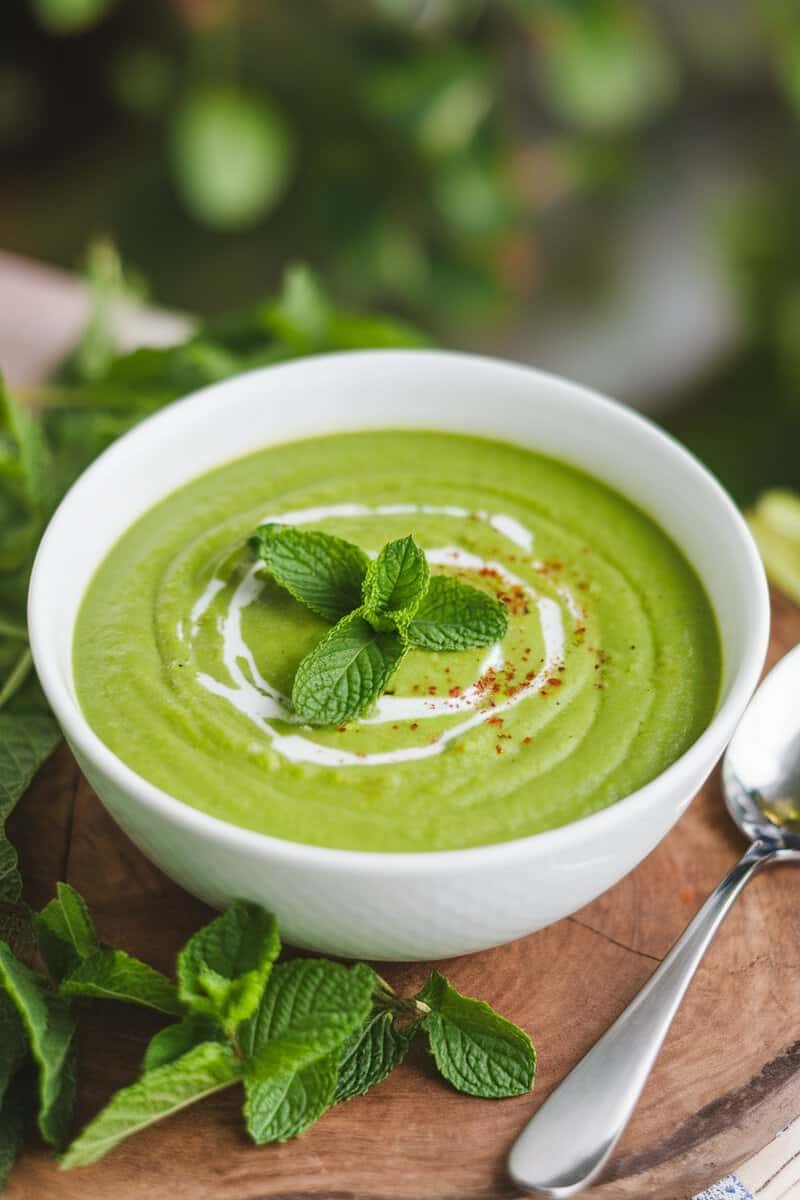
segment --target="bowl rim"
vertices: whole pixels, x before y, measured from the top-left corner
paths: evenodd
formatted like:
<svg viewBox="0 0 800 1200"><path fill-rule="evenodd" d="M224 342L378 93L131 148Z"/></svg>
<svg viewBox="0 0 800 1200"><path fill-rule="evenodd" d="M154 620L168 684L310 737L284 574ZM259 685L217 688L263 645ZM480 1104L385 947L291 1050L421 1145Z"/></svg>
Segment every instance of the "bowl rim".
<svg viewBox="0 0 800 1200"><path fill-rule="evenodd" d="M127 796L179 827L227 844L228 849L253 852L322 869L347 871L352 868L385 878L496 865L500 861L558 852L561 843L590 841L603 829L608 836L671 785L690 787L694 778L705 773L708 761L716 762L730 739L758 682L767 652L770 623L769 591L762 560L743 516L723 486L692 452L645 415L588 387L535 367L487 355L449 350L388 348L323 353L252 369L191 392L152 414L114 441L72 484L52 515L38 547L31 574L28 597L28 623L30 647L41 685L68 743ZM92 488L95 477L124 456L134 442L150 436L155 425L213 393L233 387L254 376L322 367L330 360L350 360L353 364L376 357L446 361L523 374L531 381L567 389L610 414L643 428L667 452L678 458L710 492L737 539L749 571L737 583L752 590L754 617L729 693L701 734L676 761L647 783L603 809L556 828L495 843L444 850L418 851L365 851L301 843L246 828L207 814L151 783L118 757L90 726L47 652L48 635L43 598L50 547L74 498ZM691 789L683 808L695 797Z"/></svg>

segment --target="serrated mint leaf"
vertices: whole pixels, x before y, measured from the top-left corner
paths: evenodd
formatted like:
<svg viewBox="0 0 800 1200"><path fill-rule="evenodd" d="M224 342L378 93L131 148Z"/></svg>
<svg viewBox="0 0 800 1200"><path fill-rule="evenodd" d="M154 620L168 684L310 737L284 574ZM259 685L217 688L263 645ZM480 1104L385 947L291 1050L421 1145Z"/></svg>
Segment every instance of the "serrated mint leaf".
<svg viewBox="0 0 800 1200"><path fill-rule="evenodd" d="M410 536L385 544L374 561L370 563L363 585L364 614L380 628L401 627L412 618L428 586L429 578L429 568L424 552Z"/></svg>
<svg viewBox="0 0 800 1200"><path fill-rule="evenodd" d="M406 645L398 632L377 632L358 610L341 619L300 663L294 680L292 702L296 712L307 723L313 725L336 725L363 714L381 693L404 656Z"/></svg>
<svg viewBox="0 0 800 1200"><path fill-rule="evenodd" d="M31 782L38 769L50 755L60 740L60 732L54 720L46 715L1 712L0 717L0 901L15 903L21 897L22 885L17 869L16 853L7 840L5 833L5 821Z"/></svg>
<svg viewBox="0 0 800 1200"><path fill-rule="evenodd" d="M283 1141L300 1133L318 1118L332 1102L336 1083L339 1050L351 1033L363 1023L369 1011L376 978L371 969L360 963L350 968L322 959L302 959L283 964L274 969L257 1013L240 1029L240 1042L245 1059L244 1075L246 1096L245 1113L249 1132L256 1143Z"/></svg>
<svg viewBox="0 0 800 1200"><path fill-rule="evenodd" d="M3 1190L11 1170L22 1147L22 1143L28 1128L34 1118L36 1103L36 1089L34 1073L28 1068L24 1068L16 1074L6 1092L0 1105L0 1193Z"/></svg>
<svg viewBox="0 0 800 1200"><path fill-rule="evenodd" d="M299 1135L312 1125L333 1104L338 1070L338 1052L334 1052L312 1060L290 1072L272 1075L254 1085L245 1084L248 1096L245 1109L248 1130L256 1143L284 1142Z"/></svg>
<svg viewBox="0 0 800 1200"><path fill-rule="evenodd" d="M183 1011L175 984L152 967L120 950L101 948L84 960L61 981L60 992L65 996L115 1000L150 1008L168 1015L180 1015Z"/></svg>
<svg viewBox="0 0 800 1200"><path fill-rule="evenodd" d="M108 1104L71 1144L61 1160L61 1166L66 1169L95 1162L129 1136L238 1081L241 1076L241 1066L231 1047L214 1042L201 1044L176 1060L146 1073L134 1084L116 1093Z"/></svg>
<svg viewBox="0 0 800 1200"><path fill-rule="evenodd" d="M71 1117L74 1091L74 1069L72 1047L75 1024L66 1001L46 990L41 979L15 958L6 944L0 942L0 985L13 1003L22 1021L32 1055L38 1067L38 1125L43 1138L56 1147L64 1142Z"/></svg>
<svg viewBox="0 0 800 1200"><path fill-rule="evenodd" d="M217 1016L231 1034L237 1025L255 1012L261 999L274 962L280 951L280 939L276 919L259 906L243 902L233 902L228 910L194 935L178 956L178 978L180 999L191 1011Z"/></svg>
<svg viewBox="0 0 800 1200"><path fill-rule="evenodd" d="M407 627L408 641L415 647L436 651L458 650L489 645L502 639L507 630L508 618L505 606L489 594L449 576L437 575L431 578L428 589Z"/></svg>
<svg viewBox="0 0 800 1200"><path fill-rule="evenodd" d="M206 1042L226 1042L226 1037L221 1026L213 1017L200 1013L194 1013L188 1015L181 1021L166 1027L155 1034L148 1045L143 1062L143 1071L149 1071L165 1065L183 1056L196 1046Z"/></svg>
<svg viewBox="0 0 800 1200"><path fill-rule="evenodd" d="M318 531L304 531L293 527L269 524L260 527L250 540L250 545L277 583L307 607L327 620L335 622L361 604L361 588L369 563L367 556L359 547L340 538Z"/></svg>
<svg viewBox="0 0 800 1200"><path fill-rule="evenodd" d="M385 1079L405 1058L415 1030L402 1031L396 1028L393 1013L383 1008L370 1013L364 1023L351 1034L341 1050L334 1102L338 1103L362 1094Z"/></svg>
<svg viewBox="0 0 800 1200"><path fill-rule="evenodd" d="M531 1040L525 1032L495 1012L487 1003L463 996L437 971L433 971L418 997L433 1010L422 1021L438 1070L459 1091L476 1096L490 1098L511 1097L529 1092L534 1082L536 1056Z"/></svg>
<svg viewBox="0 0 800 1200"><path fill-rule="evenodd" d="M59 881L56 885L56 897L34 916L34 925L40 952L51 977L58 982L98 949L98 941L93 921L84 900L77 891L65 883Z"/></svg>

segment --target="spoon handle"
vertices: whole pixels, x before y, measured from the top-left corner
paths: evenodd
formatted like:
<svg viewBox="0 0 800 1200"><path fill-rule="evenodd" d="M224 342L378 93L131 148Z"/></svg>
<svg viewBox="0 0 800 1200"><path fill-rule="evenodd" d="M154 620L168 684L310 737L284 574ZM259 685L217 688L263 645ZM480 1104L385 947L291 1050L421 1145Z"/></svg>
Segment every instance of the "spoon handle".
<svg viewBox="0 0 800 1200"><path fill-rule="evenodd" d="M714 891L635 999L543 1104L512 1147L508 1165L512 1180L522 1189L557 1200L573 1196L587 1186L601 1170L626 1127L683 996L707 948L738 895L758 868L776 854L775 845L756 841Z"/></svg>

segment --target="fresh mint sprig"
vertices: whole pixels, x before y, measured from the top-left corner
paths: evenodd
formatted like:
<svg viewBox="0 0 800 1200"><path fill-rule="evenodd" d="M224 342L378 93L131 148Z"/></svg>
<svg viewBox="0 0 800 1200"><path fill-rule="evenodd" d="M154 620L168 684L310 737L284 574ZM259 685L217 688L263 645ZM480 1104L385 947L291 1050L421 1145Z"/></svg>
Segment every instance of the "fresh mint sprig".
<svg viewBox="0 0 800 1200"><path fill-rule="evenodd" d="M256 1143L282 1142L299 1135L334 1105L361 1094L383 1081L405 1058L415 1039L425 1038L441 1075L461 1092L487 1097L519 1095L534 1084L535 1054L528 1036L482 1002L462 996L435 970L416 996L401 997L370 967L360 962L350 967L322 958L300 958L274 965L281 945L275 918L256 905L238 902L193 936L178 957L177 984L124 951L101 946L86 904L74 889L60 883L57 896L33 921L49 980L18 960L5 943L0 942L0 1191L26 1129L35 1118L44 1139L59 1148L68 1136L74 1089L74 1037L78 1012L76 997L117 999L159 1010L179 1018L150 1039L138 1080L119 1091L69 1146L60 1162L66 1168L91 1164L131 1135L220 1089L241 1083L244 1090L243 1112L249 1134Z"/></svg>
<svg viewBox="0 0 800 1200"><path fill-rule="evenodd" d="M274 523L260 526L248 543L276 582L307 607L336 624L300 663L293 683L292 702L297 714L310 725L336 725L363 714L384 690L409 648L443 651L458 650L491 644L505 636L508 620L506 608L490 594L447 575L431 576L425 555L411 535L387 543L371 563L359 546L320 531L304 531Z"/></svg>

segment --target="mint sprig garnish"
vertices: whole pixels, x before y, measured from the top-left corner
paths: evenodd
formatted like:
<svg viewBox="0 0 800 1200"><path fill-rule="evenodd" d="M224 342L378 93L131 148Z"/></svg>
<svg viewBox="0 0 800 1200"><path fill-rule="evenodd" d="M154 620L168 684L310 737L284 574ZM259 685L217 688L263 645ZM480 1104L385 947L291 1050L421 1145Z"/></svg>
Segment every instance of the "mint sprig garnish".
<svg viewBox="0 0 800 1200"><path fill-rule="evenodd" d="M500 640L505 634L508 622L507 609L488 593L465 584L450 576L438 575L432 577L428 589L420 602L407 629L407 635L411 644L420 648L436 651L460 650L488 645Z"/></svg>
<svg viewBox="0 0 800 1200"><path fill-rule="evenodd" d="M367 620L362 608L341 619L300 663L293 683L292 702L296 712L307 722L314 725L337 725L365 712L384 689L405 655L408 643L399 631L379 631Z"/></svg>
<svg viewBox="0 0 800 1200"><path fill-rule="evenodd" d="M358 546L337 537L314 531L302 531L290 526L269 524L260 526L250 539L250 546L263 563L276 582L295 598L323 618L335 622L361 604L362 585L370 564L366 555Z"/></svg>
<svg viewBox="0 0 800 1200"><path fill-rule="evenodd" d="M237 902L191 938L177 958L178 984L123 951L101 945L87 907L77 892L61 883L57 897L33 920L40 952L48 961L49 980L18 960L7 945L0 941L0 1191L26 1130L36 1118L43 1138L58 1148L66 1141L72 1114L77 999L115 999L157 1009L178 1018L151 1037L138 1079L115 1094L65 1151L60 1164L66 1168L91 1164L131 1135L221 1089L242 1084L244 1121L254 1143L283 1142L302 1133L331 1107L380 1084L405 1058L415 1040L426 1040L441 1075L464 1094L495 1098L522 1094L534 1084L535 1054L528 1036L481 1001L463 996L435 970L416 996L401 997L367 964L345 965L322 958L299 958L274 965L281 948L276 919L254 903Z"/></svg>
<svg viewBox="0 0 800 1200"><path fill-rule="evenodd" d="M423 551L410 535L386 544L369 567L363 585L363 599L365 616L378 628L404 630L416 611L428 588L430 575L428 564Z"/></svg>
<svg viewBox="0 0 800 1200"><path fill-rule="evenodd" d="M409 649L449 651L490 645L504 636L508 625L507 610L495 597L451 576L431 575L424 552L410 535L386 544L371 563L358 546L320 531L304 531L278 524L262 525L248 542L275 581L308 608L336 624L298 665L291 698L297 715L311 725L336 725L364 714L383 691Z"/></svg>

